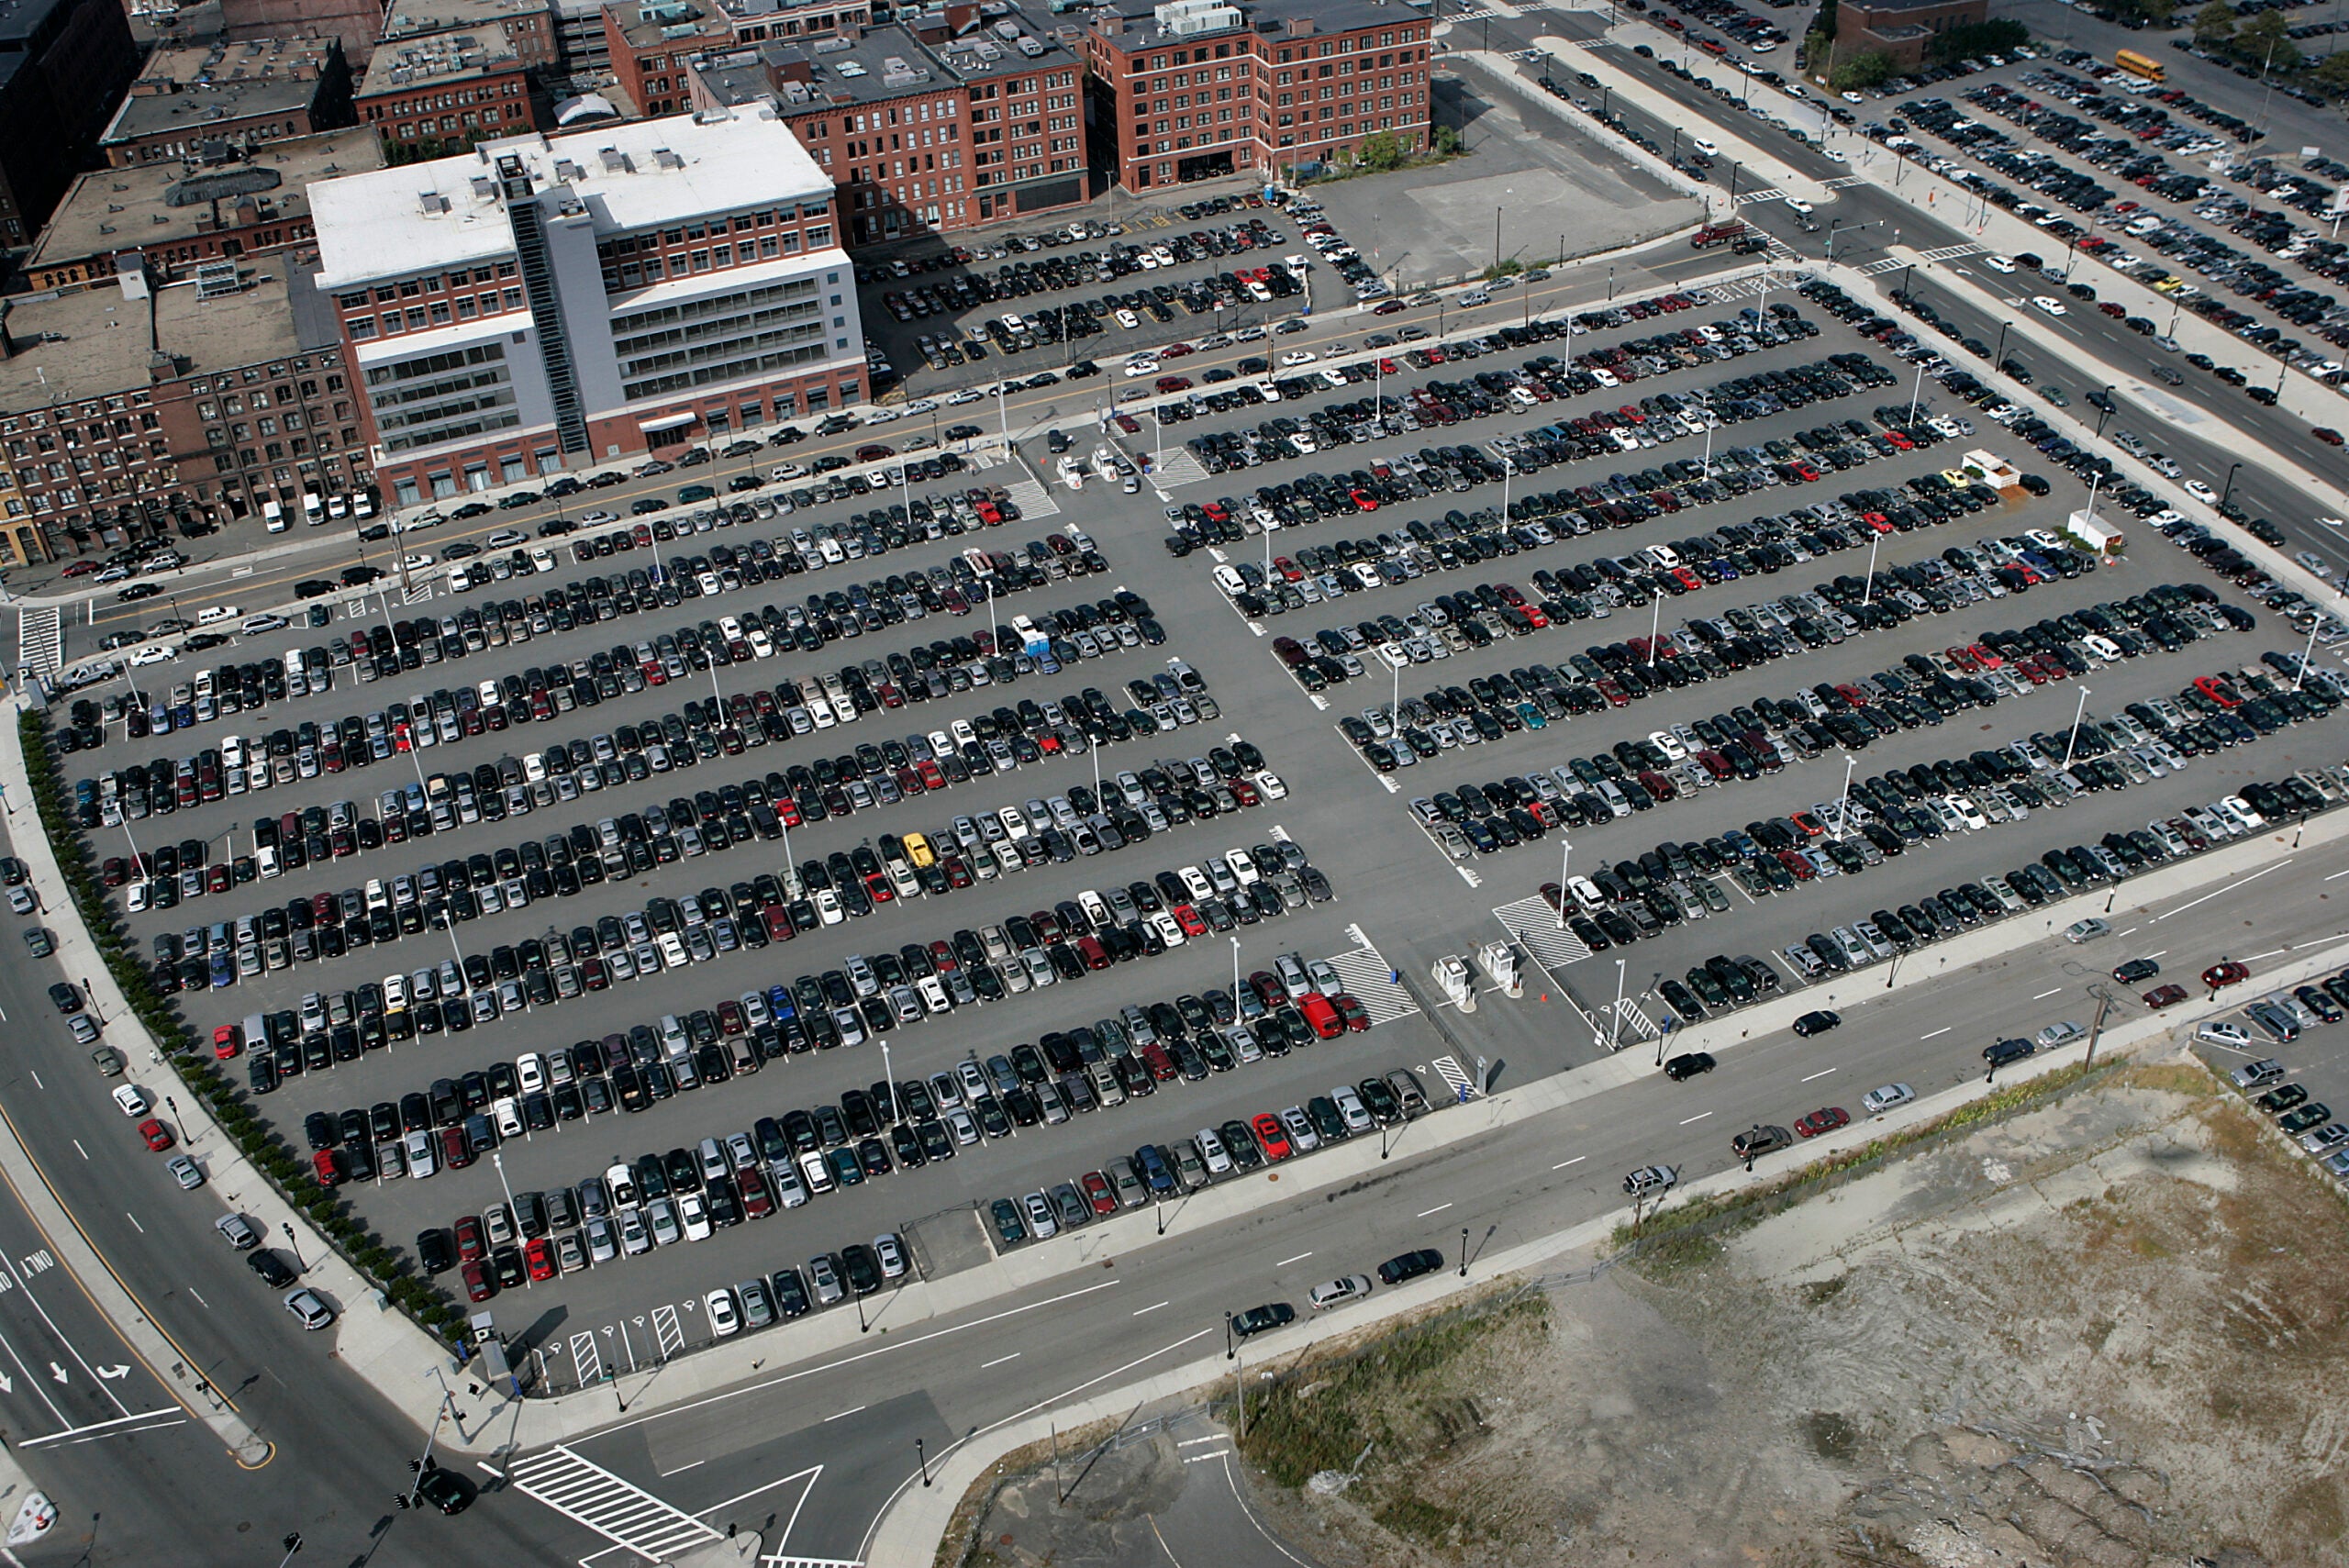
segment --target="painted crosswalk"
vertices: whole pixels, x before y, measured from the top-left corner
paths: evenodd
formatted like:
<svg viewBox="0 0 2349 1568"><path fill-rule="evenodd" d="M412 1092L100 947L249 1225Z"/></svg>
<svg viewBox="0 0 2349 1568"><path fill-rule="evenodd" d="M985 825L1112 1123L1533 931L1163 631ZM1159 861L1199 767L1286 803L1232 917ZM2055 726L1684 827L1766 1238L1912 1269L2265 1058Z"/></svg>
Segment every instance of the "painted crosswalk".
<svg viewBox="0 0 2349 1568"><path fill-rule="evenodd" d="M1854 188L1866 183L1865 177L1858 175L1848 175L1833 178L1823 182L1824 188L1831 190L1842 190Z"/></svg>
<svg viewBox="0 0 2349 1568"><path fill-rule="evenodd" d="M1493 908L1493 913L1511 940L1554 976L1556 972L1590 956L1590 949L1570 931L1560 926L1557 915L1545 901L1538 896L1522 899Z"/></svg>
<svg viewBox="0 0 2349 1568"><path fill-rule="evenodd" d="M1866 264L1859 269L1864 275L1875 276L1897 270L1910 264L1902 258L1894 257L1882 259Z"/></svg>
<svg viewBox="0 0 2349 1568"><path fill-rule="evenodd" d="M1056 515L1063 509L1041 481L1030 477L1011 482L1006 488L1008 497L1019 508L1024 519L1032 520Z"/></svg>
<svg viewBox="0 0 2349 1568"><path fill-rule="evenodd" d="M1985 248L1977 243L1969 243L1955 244L1920 252L1920 259L1928 261L1938 261L1958 259L1984 252Z"/></svg>
<svg viewBox="0 0 2349 1568"><path fill-rule="evenodd" d="M1395 969L1377 949L1361 938L1358 927L1350 930L1361 943L1356 948L1330 956L1328 962L1337 971L1348 992L1360 1001L1375 1026L1418 1013L1418 1006L1400 984L1394 980Z"/></svg>
<svg viewBox="0 0 2349 1568"><path fill-rule="evenodd" d="M1784 191L1773 188L1738 193L1736 200L1740 205L1746 205L1782 200L1788 195Z"/></svg>
<svg viewBox="0 0 2349 1568"><path fill-rule="evenodd" d="M653 1307L651 1318L659 1356L663 1362L684 1349L685 1336L677 1308L673 1304Z"/></svg>
<svg viewBox="0 0 2349 1568"><path fill-rule="evenodd" d="M517 1460L507 1473L514 1488L651 1562L670 1562L685 1552L724 1539L717 1529L562 1446Z"/></svg>
<svg viewBox="0 0 2349 1568"><path fill-rule="evenodd" d="M58 608L50 606L24 609L19 615L19 666L41 673L53 673L61 667L61 617Z"/></svg>

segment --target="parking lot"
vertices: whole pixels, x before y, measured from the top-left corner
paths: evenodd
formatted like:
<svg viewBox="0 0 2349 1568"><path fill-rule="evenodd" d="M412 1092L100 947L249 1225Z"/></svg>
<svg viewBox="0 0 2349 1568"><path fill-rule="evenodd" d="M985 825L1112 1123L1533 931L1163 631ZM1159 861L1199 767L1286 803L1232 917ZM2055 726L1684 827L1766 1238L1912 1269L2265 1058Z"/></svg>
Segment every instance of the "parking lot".
<svg viewBox="0 0 2349 1568"><path fill-rule="evenodd" d="M1391 1072L1441 1105L1476 1070L1419 1016L1434 958L1513 938L1549 1010L1483 1009L1475 1046L1537 1077L1815 979L1826 1007L1853 971L2120 873L2233 827L2199 808L2343 753L2320 692L2276 693L2299 639L2268 607L2136 522L2124 559L2091 572L2053 539L2086 486L1977 406L1932 384L1910 422L1907 367L1813 302L1745 289L1453 351L1269 368L1277 406L1217 384L1182 393L1163 517L1099 486L1012 481L991 525L960 489L835 498L667 539L569 560L449 604L429 633L400 611L306 660L307 628L240 639L269 730L221 705L166 736L113 737L74 771L146 764L146 816L96 805L100 858L171 851L173 907L132 916L141 943L224 921L225 984L206 951L183 996L206 1030L278 1014L274 1089L256 1101L290 1140L329 1143L353 1204L397 1242L477 1215L512 1277L541 1218L551 1230L527 1308L591 1338L538 1337L558 1381L708 1339L708 1291L831 1255L895 1233L909 1271L952 1273L1086 1214L1167 1194L1213 1163L1404 1125ZM2052 481L2044 499L1943 477L1978 448Z"/></svg>

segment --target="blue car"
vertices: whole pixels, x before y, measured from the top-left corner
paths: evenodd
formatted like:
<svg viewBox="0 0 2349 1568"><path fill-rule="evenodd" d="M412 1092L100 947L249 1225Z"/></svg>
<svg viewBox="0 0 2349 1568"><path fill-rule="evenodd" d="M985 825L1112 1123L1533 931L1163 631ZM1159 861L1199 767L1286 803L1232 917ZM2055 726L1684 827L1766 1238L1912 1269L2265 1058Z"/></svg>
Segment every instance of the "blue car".
<svg viewBox="0 0 2349 1568"><path fill-rule="evenodd" d="M224 950L216 949L208 954L210 987L217 989L232 984L237 977L231 954Z"/></svg>

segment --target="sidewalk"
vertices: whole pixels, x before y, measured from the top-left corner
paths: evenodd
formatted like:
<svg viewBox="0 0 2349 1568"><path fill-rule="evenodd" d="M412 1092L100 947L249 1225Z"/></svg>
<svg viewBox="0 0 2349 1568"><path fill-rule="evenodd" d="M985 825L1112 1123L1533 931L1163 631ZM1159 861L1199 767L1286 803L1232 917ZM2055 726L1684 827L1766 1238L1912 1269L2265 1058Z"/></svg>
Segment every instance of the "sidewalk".
<svg viewBox="0 0 2349 1568"><path fill-rule="evenodd" d="M975 1429L952 1448L929 1457L930 1485L926 1489L908 1473L866 1539L863 1560L878 1564L915 1564L932 1561L961 1502L1005 1453L1046 1439L1049 1431L1125 1418L1141 1403L1225 1395L1246 1372L1246 1359L1234 1362L1208 1353L1145 1379L1066 1403L1044 1402L1001 1422ZM1853 1124L1804 1144L1799 1164L1751 1173L1735 1168L1675 1188L1683 1200L1730 1195L1782 1181L1789 1173L1946 1116L1962 1106L2083 1062L2091 1044L2105 1058L2154 1051L2187 1041L2195 1024L2239 1006L2240 1000L2202 1004L2190 1014L2152 1014L2107 1028L2095 1040L2044 1051L2004 1070L2004 1082L1975 1081ZM1356 1337L1374 1323L1416 1315L1511 1276L1536 1276L1564 1259L1601 1247L1631 1214L1622 1208L1475 1261L1473 1279L1449 1270L1380 1293L1366 1313L1308 1319L1272 1336L1271 1349L1249 1354L1297 1363L1309 1346ZM2345 938L2260 977L2269 989L2305 983L2337 968L2349 947Z"/></svg>

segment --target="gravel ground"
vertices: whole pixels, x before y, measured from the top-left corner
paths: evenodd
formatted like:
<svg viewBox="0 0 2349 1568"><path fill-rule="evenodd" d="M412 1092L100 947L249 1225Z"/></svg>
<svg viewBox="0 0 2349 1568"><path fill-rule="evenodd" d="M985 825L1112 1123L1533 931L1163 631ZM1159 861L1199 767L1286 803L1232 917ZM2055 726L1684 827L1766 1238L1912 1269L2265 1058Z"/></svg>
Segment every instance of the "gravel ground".
<svg viewBox="0 0 2349 1568"><path fill-rule="evenodd" d="M1548 1329L1520 1318L1414 1379L1395 1382L1383 1407L1331 1406L1380 1439L1373 1458L1349 1484L1265 1491L1267 1523L1325 1564L1795 1564L1857 1562L1942 1567L2177 1563L2192 1553L2227 1567L2344 1562L2339 1457L2349 1435L2322 1373L2343 1351L2340 1197L2191 1064L2143 1068L1901 1161L1756 1225L1706 1260L1648 1272L1626 1268L1553 1292Z"/></svg>

